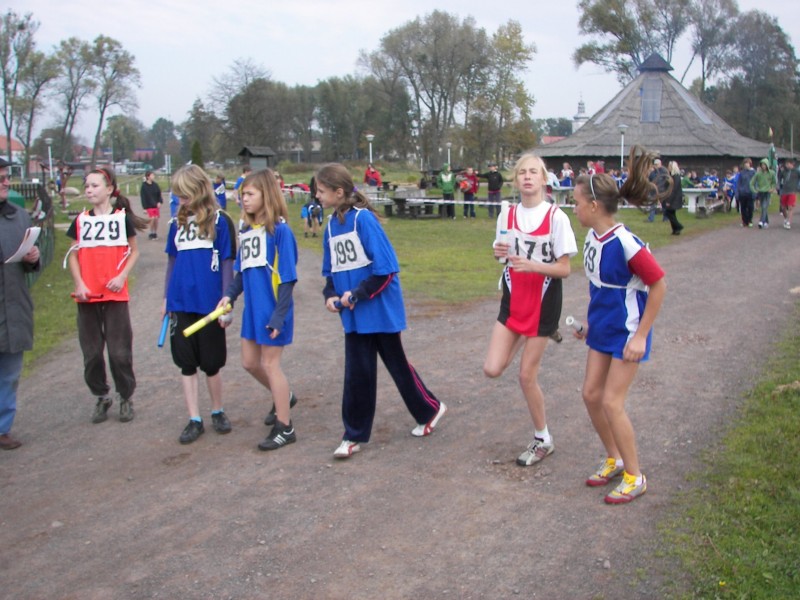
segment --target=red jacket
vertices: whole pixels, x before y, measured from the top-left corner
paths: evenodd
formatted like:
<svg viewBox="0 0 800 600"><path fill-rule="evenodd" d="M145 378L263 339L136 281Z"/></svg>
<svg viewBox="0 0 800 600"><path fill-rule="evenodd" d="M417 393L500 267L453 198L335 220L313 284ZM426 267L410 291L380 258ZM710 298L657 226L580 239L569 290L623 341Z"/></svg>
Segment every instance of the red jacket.
<svg viewBox="0 0 800 600"><path fill-rule="evenodd" d="M479 187L479 181L477 175L474 173L470 175L465 172L461 174L462 181L467 184L466 186L462 185L462 190L464 193L468 193L477 194Z"/></svg>
<svg viewBox="0 0 800 600"><path fill-rule="evenodd" d="M371 185L381 186L382 182L380 173L375 169L370 170L369 168L365 171L364 178L364 183ZM374 184L370 182L370 180L374 181Z"/></svg>

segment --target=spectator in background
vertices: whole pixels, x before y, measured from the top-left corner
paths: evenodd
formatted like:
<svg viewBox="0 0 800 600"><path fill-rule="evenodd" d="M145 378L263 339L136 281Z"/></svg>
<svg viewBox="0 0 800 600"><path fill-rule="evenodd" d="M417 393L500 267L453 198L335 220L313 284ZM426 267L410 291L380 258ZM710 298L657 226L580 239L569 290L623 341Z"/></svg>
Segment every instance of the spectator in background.
<svg viewBox="0 0 800 600"><path fill-rule="evenodd" d="M241 208L241 200L242 202L241 193L241 186L244 180L252 171L252 169L248 164L243 167L242 173L237 179L234 186L234 192L236 196L237 203Z"/></svg>
<svg viewBox="0 0 800 600"><path fill-rule="evenodd" d="M472 167L468 167L465 172L461 174L463 197L464 195L464 202L463 217L476 218L474 201L479 187L479 181Z"/></svg>
<svg viewBox="0 0 800 600"><path fill-rule="evenodd" d="M221 209L226 210L227 205L226 184L223 174L220 173L216 175L215 180L213 187L214 194L219 205Z"/></svg>
<svg viewBox="0 0 800 600"><path fill-rule="evenodd" d="M19 247L31 223L27 211L8 201L10 186L8 167L10 163L0 157L0 309L5 317L0 320L0 450L12 450L18 448L22 443L10 435L16 412L17 391L23 364L23 352L33 348L33 305L25 277L25 273L39 269L39 249L35 245L19 262L5 263Z"/></svg>
<svg viewBox="0 0 800 600"><path fill-rule="evenodd" d="M382 182L380 173L375 169L372 163L369 163L365 172L363 182L371 187L382 187Z"/></svg>
<svg viewBox="0 0 800 600"><path fill-rule="evenodd" d="M160 206L163 202L161 190L159 186L154 180L154 173L151 171L147 171L143 182L140 189L140 197L143 209L147 214L149 221L149 232L148 239L153 240L157 239L157 235L160 212Z"/></svg>
<svg viewBox="0 0 800 600"><path fill-rule="evenodd" d="M437 187L442 191L443 200L454 200L455 186L455 176L452 172L448 163L445 163L437 179ZM445 202L443 205L443 216L447 218L455 219L455 203Z"/></svg>
<svg viewBox="0 0 800 600"><path fill-rule="evenodd" d="M561 187L573 187L574 174L573 170L568 162L564 162L562 168L558 177L560 182Z"/></svg>
<svg viewBox="0 0 800 600"><path fill-rule="evenodd" d="M679 165L676 161L670 161L668 167L668 171L672 181L672 189L669 197L664 200L664 207L665 215L671 226L672 230L672 235L679 235L684 227L677 220L676 212L682 208L683 204L683 192L681 182L681 177Z"/></svg>
<svg viewBox="0 0 800 600"><path fill-rule="evenodd" d="M777 182L775 173L770 169L769 160L764 158L760 161L759 168L750 181L750 187L751 191L756 197L760 204L761 213L761 217L758 223L759 228L767 229L769 225L768 211L772 192L775 191Z"/></svg>
<svg viewBox="0 0 800 600"><path fill-rule="evenodd" d="M650 173L649 178L649 182L662 181L669 178L669 174L667 170L663 165L661 159L657 158L653 161L653 168ZM656 205L654 202L650 208L648 215L647 222L654 222L656 211Z"/></svg>
<svg viewBox="0 0 800 600"><path fill-rule="evenodd" d="M59 162L58 169L57 187L60 198L62 209L66 209L69 205L66 200L66 190L70 176L72 175L72 168L62 162Z"/></svg>
<svg viewBox="0 0 800 600"><path fill-rule="evenodd" d="M494 218L499 215L499 206L501 201L502 189L504 183L502 174L498 170L498 165L492 161L489 165L489 172L476 175L479 178L486 179L488 184L488 215L490 219ZM495 215L495 210L498 214Z"/></svg>
<svg viewBox="0 0 800 600"><path fill-rule="evenodd" d="M800 174L795 167L795 161L792 157L785 160L784 166L781 170L780 187L780 209L781 213L784 218L784 229L791 229L791 221L792 215L796 202L796 196L800 183Z"/></svg>
<svg viewBox="0 0 800 600"><path fill-rule="evenodd" d="M752 166L752 160L749 158L745 158L742 163L742 167L738 176L735 194L736 203L739 208L742 221L742 227L753 227L752 221L754 208L754 196L750 186L751 181L755 174L755 171Z"/></svg>

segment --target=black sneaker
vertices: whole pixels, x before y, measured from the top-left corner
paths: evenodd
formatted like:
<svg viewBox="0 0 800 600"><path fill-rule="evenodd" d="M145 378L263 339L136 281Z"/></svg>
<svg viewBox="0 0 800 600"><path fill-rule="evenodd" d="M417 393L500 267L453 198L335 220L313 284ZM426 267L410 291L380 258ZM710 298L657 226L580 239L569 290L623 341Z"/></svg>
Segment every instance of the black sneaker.
<svg viewBox="0 0 800 600"><path fill-rule="evenodd" d="M276 422L276 418L275 407L274 402L269 413L264 420L264 424L268 426L273 426ZM297 403L297 399L293 392L290 392L290 409L294 407Z"/></svg>
<svg viewBox="0 0 800 600"><path fill-rule="evenodd" d="M266 451L280 448L285 445L296 442L296 436L295 431L290 421L288 426L277 420L270 433L264 441L258 444L259 450Z"/></svg>
<svg viewBox="0 0 800 600"><path fill-rule="evenodd" d="M95 424L102 423L108 419L107 412L112 405L112 401L108 396L98 397L92 418L92 423Z"/></svg>
<svg viewBox="0 0 800 600"><path fill-rule="evenodd" d="M189 444L197 440L200 435L204 433L204 428L203 423L192 420L190 420L180 436L179 440L181 444Z"/></svg>
<svg viewBox="0 0 800 600"><path fill-rule="evenodd" d="M223 411L218 413L212 413L212 424L213 428L217 433L222 434L227 434L232 430L231 423Z"/></svg>

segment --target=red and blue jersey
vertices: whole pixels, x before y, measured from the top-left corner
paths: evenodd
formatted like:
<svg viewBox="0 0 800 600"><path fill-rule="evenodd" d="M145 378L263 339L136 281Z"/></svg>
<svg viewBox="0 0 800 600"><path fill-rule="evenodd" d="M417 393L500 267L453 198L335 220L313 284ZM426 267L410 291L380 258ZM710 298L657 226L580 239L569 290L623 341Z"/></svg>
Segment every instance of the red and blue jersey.
<svg viewBox="0 0 800 600"><path fill-rule="evenodd" d="M643 242L622 224L618 224L601 236L591 229L587 234L583 252L585 273L590 282L590 299L588 311L588 323L587 343L591 349L621 358L626 344L636 331L647 301L649 286L664 277L664 272ZM652 330L648 332L646 351L642 360L647 360L651 348Z"/></svg>

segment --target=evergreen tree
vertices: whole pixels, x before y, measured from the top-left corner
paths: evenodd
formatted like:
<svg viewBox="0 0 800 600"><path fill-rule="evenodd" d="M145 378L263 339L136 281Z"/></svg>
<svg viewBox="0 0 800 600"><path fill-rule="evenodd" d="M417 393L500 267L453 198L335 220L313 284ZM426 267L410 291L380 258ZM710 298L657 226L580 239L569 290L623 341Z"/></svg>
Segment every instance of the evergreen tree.
<svg viewBox="0 0 800 600"><path fill-rule="evenodd" d="M192 145L191 150L191 158L192 164L199 166L203 169L204 165L202 150L199 140L195 140Z"/></svg>

